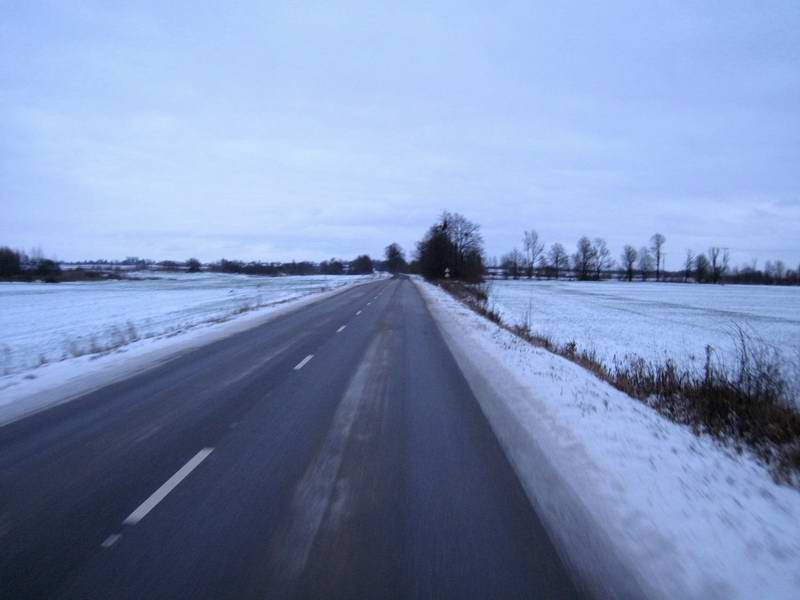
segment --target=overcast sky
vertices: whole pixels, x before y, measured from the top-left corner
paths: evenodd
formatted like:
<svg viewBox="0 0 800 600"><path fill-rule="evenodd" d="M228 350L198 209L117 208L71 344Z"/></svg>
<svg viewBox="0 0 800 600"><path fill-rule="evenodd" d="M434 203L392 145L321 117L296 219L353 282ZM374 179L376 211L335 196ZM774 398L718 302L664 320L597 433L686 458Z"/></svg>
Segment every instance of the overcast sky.
<svg viewBox="0 0 800 600"><path fill-rule="evenodd" d="M0 0L0 244L26 248L37 245L63 259L138 256L165 258L318 259L380 253L393 240L409 249L443 208L460 212L482 225L490 257L519 245L523 229L536 228L547 243L560 241L571 250L580 235L606 237L616 256L625 242L641 247L656 230L667 236L667 266L677 267L686 248L730 247L735 262L781 258L800 263L800 2L737 1L663 2L403 2L391 9L381 2L149 2Z"/></svg>

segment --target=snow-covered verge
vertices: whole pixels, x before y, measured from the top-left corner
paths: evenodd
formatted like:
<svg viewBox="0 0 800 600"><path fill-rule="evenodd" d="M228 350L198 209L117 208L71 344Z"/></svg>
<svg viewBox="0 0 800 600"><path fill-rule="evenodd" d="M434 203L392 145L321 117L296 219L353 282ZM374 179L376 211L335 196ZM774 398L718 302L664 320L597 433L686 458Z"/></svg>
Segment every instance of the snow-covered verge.
<svg viewBox="0 0 800 600"><path fill-rule="evenodd" d="M706 358L706 346L711 345L716 358L722 362L735 364L739 328L757 344L764 344L776 351L786 365L793 368L800 357L800 287L729 285L725 286L612 281L590 282L522 280L496 280L489 283L490 304L508 324L525 324L534 333L551 339L560 345L575 341L579 350L593 350L600 361L609 366L632 355L657 363L670 359L682 369L703 370ZM794 379L797 373L789 372L786 379Z"/></svg>
<svg viewBox="0 0 800 600"><path fill-rule="evenodd" d="M800 596L800 492L774 483L766 469L748 454L736 455L707 436L695 436L689 429L668 421L643 404L617 390L570 361L528 343L479 316L434 285L416 281L530 497L568 563L581 573L584 582L602 597L645 596L671 598L795 598Z"/></svg>
<svg viewBox="0 0 800 600"><path fill-rule="evenodd" d="M193 349L258 325L291 311L382 276L322 276L263 278L218 274L179 275L153 280L50 285L44 284L0 284L0 347L15 348L7 362L17 366L0 377L0 425L143 371ZM99 350L109 343L110 349L73 356L67 351L71 343L85 343L85 339L93 339ZM137 335L128 339L113 338L129 330L129 322ZM39 364L26 362L26 357L41 355L49 358Z"/></svg>
<svg viewBox="0 0 800 600"><path fill-rule="evenodd" d="M43 364L105 351L139 339L159 337L183 332L197 326L228 319L239 314L363 280L363 276L310 276L264 277L219 273L144 272L128 272L130 279L58 284L26 283L0 283L0 375L18 373Z"/></svg>

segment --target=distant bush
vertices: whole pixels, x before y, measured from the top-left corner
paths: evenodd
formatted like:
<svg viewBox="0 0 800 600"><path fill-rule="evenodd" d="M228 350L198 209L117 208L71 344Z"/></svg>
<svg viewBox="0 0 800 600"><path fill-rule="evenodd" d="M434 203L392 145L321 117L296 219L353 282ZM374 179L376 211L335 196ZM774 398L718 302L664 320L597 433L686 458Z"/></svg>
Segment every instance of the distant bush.
<svg viewBox="0 0 800 600"><path fill-rule="evenodd" d="M320 274L333 275L340 275L344 273L345 269L344 263L342 261L335 258L333 258L327 261L322 261L319 265L319 270Z"/></svg>
<svg viewBox="0 0 800 600"><path fill-rule="evenodd" d="M62 272L61 267L55 261L48 259L43 259L37 264L36 271L36 275L48 283L57 283Z"/></svg>
<svg viewBox="0 0 800 600"><path fill-rule="evenodd" d="M384 253L385 260L384 263L386 269L391 273L401 273L408 270L408 266L406 261L404 252L400 245L396 243L391 243L385 248Z"/></svg>
<svg viewBox="0 0 800 600"><path fill-rule="evenodd" d="M57 278L61 282L94 281L110 279L118 280L127 278L124 273L118 272L87 270L81 268L62 270Z"/></svg>
<svg viewBox="0 0 800 600"><path fill-rule="evenodd" d="M274 263L252 262L246 263L239 261L222 259L218 262L209 266L210 271L218 272L265 276L288 275L309 275L318 273L319 269L317 265L311 262L307 261L284 263Z"/></svg>
<svg viewBox="0 0 800 600"><path fill-rule="evenodd" d="M369 274L373 272L374 268L372 259L367 255L360 255L350 263L350 274Z"/></svg>

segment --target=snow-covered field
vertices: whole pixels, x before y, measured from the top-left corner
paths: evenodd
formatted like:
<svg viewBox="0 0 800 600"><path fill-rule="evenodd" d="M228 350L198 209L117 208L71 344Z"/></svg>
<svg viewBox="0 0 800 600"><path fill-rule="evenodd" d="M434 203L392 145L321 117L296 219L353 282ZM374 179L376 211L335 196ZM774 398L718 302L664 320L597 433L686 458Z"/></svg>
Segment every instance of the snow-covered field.
<svg viewBox="0 0 800 600"><path fill-rule="evenodd" d="M164 273L142 272L129 274L147 279L53 284L29 283L0 283L0 376L18 373L46 364L125 345L133 341L176 335L198 326L225 320L247 311L280 303L363 280L364 276L316 276L260 277L214 273Z"/></svg>
<svg viewBox="0 0 800 600"><path fill-rule="evenodd" d="M445 337L539 513L569 562L608 597L628 597L632 587L640 587L648 596L666 598L791 599L800 597L800 491L773 482L766 468L746 452L739 454L664 418L645 405L615 389L572 362L526 342L469 310L437 287L419 281L419 285ZM712 316L716 293L693 285L690 292L671 285L638 286L624 292L617 285L545 284L502 284L495 290L507 298L534 288L539 307L551 302L550 314L553 319L580 306L583 323L613 343L614 327L629 332L630 343L646 348L648 331L659 342L658 328L670 323L691 339L693 311ZM785 308L796 301L795 291L722 289L733 296L724 306L735 314L760 315L768 322L792 321ZM624 315L647 330L639 337ZM699 334L714 333L713 327L698 323ZM601 346L603 339L584 338ZM648 316L658 324L647 326ZM605 315L614 322L602 324Z"/></svg>
<svg viewBox="0 0 800 600"><path fill-rule="evenodd" d="M529 323L532 332L548 336L560 344L575 341L579 349L593 349L607 365L632 354L660 363L669 357L685 367L701 368L704 364L707 345L712 345L716 358L726 360L735 350L734 334L739 326L747 334L768 344L783 354L787 361L795 360L800 350L800 288L771 286L725 286L627 282L585 282L509 280L491 281L490 298L506 322L517 324Z"/></svg>

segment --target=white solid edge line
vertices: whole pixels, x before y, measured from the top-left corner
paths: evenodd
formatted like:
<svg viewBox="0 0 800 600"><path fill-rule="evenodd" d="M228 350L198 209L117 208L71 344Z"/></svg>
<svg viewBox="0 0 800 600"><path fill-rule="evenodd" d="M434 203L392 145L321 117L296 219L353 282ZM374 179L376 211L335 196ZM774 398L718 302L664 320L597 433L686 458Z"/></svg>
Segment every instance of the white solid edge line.
<svg viewBox="0 0 800 600"><path fill-rule="evenodd" d="M140 521L157 505L198 466L213 452L213 448L203 448L160 487L135 510L122 522L126 525L135 525Z"/></svg>
<svg viewBox="0 0 800 600"><path fill-rule="evenodd" d="M311 354L307 356L300 362L294 368L296 371L301 369L312 359L314 355L312 354Z"/></svg>
<svg viewBox="0 0 800 600"><path fill-rule="evenodd" d="M336 332L337 333L339 333L343 331L346 327L346 325L343 325L337 329Z"/></svg>

